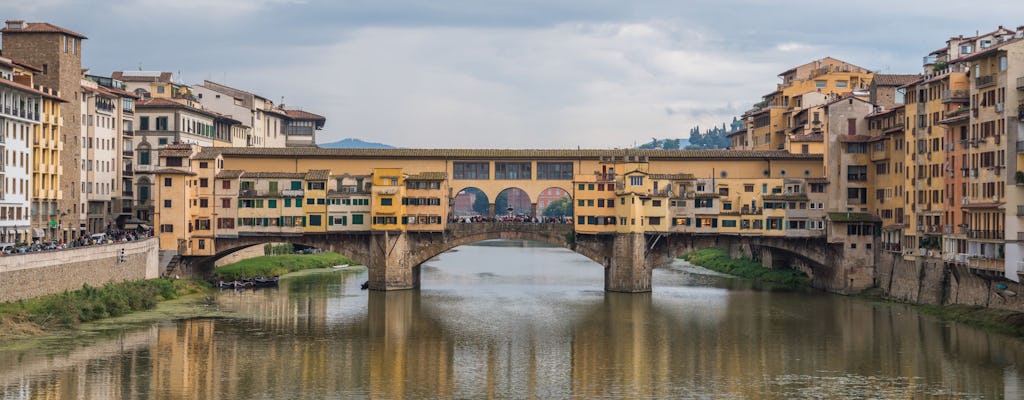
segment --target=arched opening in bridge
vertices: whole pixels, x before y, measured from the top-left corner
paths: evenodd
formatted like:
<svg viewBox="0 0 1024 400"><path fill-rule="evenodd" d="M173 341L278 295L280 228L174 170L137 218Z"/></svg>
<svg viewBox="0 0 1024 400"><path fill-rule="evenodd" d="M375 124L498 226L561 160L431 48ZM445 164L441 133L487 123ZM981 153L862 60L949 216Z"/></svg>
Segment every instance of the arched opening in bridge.
<svg viewBox="0 0 1024 400"><path fill-rule="evenodd" d="M519 217L523 216L530 217L536 216L536 212L529 196L524 190L513 187L502 190L496 197L495 202L495 210L496 216L511 217Z"/></svg>
<svg viewBox="0 0 1024 400"><path fill-rule="evenodd" d="M605 271L602 265L580 254L566 248L539 241L510 239L488 239L457 246L434 257L420 265L414 273L419 275L420 289L425 291L499 293L513 297L531 294L561 297L569 293L579 294L599 291L604 287Z"/></svg>
<svg viewBox="0 0 1024 400"><path fill-rule="evenodd" d="M459 191L452 203L452 216L461 218L463 217L486 216L490 216L490 202L486 194L480 189L473 187L469 187Z"/></svg>
<svg viewBox="0 0 1024 400"><path fill-rule="evenodd" d="M573 215L573 204L571 196L566 190L556 187L551 187L543 190L537 198L537 209L541 216L547 218L571 218Z"/></svg>

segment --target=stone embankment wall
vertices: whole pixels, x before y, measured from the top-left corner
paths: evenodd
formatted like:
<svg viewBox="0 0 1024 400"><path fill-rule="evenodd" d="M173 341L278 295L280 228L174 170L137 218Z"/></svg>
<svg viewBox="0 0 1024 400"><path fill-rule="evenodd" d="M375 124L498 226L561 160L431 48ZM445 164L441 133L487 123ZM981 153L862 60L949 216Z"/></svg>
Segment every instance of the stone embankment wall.
<svg viewBox="0 0 1024 400"><path fill-rule="evenodd" d="M214 266L219 267L252 258L264 256L265 254L265 250L264 245L253 245L253 246L237 251L222 258L217 260Z"/></svg>
<svg viewBox="0 0 1024 400"><path fill-rule="evenodd" d="M159 278L159 265L158 242L156 237L140 241L79 248L4 256L0 257L0 302L8 302L79 289L85 284L99 286L116 282Z"/></svg>
<svg viewBox="0 0 1024 400"><path fill-rule="evenodd" d="M893 253L881 252L877 255L876 272L876 284L888 296L898 300L919 304L938 305L958 304L1024 312L1024 285L1007 280L997 280L983 277L972 273L964 266L946 266L941 260L907 261ZM1006 288L1000 289L1000 284Z"/></svg>

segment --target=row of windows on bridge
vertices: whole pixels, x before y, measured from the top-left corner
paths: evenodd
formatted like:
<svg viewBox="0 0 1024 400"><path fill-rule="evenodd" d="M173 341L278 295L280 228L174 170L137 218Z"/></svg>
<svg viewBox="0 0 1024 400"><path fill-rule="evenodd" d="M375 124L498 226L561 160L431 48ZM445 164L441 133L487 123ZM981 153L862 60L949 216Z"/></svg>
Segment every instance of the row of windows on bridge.
<svg viewBox="0 0 1024 400"><path fill-rule="evenodd" d="M528 180L533 179L532 162L494 162L494 179L501 180ZM490 162L454 162L453 167L453 179L462 180L491 180ZM573 180L573 166L571 162L537 162L536 180Z"/></svg>

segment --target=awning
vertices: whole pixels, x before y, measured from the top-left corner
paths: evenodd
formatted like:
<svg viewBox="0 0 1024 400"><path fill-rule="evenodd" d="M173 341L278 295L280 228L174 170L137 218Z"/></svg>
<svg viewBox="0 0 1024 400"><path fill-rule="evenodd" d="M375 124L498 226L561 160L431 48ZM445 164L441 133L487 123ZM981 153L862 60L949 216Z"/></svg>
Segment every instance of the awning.
<svg viewBox="0 0 1024 400"><path fill-rule="evenodd" d="M125 223L123 229L135 229L137 228L139 224L135 223Z"/></svg>
<svg viewBox="0 0 1024 400"><path fill-rule="evenodd" d="M146 224L139 224L138 227L144 230L148 230L152 228Z"/></svg>
<svg viewBox="0 0 1024 400"><path fill-rule="evenodd" d="M45 235L45 231L41 228L32 228L33 234L33 238L37 238L44 237Z"/></svg>

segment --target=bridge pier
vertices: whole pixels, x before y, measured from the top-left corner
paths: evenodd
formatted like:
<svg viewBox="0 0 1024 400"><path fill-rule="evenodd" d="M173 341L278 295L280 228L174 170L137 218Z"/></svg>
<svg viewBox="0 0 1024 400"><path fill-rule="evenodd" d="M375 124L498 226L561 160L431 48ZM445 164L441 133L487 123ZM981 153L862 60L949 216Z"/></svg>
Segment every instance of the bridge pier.
<svg viewBox="0 0 1024 400"><path fill-rule="evenodd" d="M610 256L606 258L605 267L605 290L612 292L622 292L635 293L651 291L652 268L646 263L646 242L644 233L620 233L614 235Z"/></svg>
<svg viewBox="0 0 1024 400"><path fill-rule="evenodd" d="M413 258L414 250L408 234L397 232L384 232L377 234L373 234L370 239L370 250L368 266L368 285L371 290L391 290L414 289L419 288L420 281L418 265L411 265L415 262Z"/></svg>

